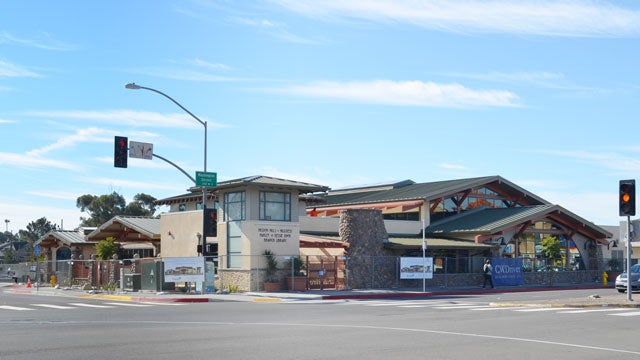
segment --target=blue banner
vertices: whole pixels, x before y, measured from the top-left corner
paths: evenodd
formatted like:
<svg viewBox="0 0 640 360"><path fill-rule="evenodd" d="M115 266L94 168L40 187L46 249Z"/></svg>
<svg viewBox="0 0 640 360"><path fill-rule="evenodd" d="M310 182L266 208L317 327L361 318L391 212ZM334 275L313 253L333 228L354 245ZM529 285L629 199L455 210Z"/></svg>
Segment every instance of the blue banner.
<svg viewBox="0 0 640 360"><path fill-rule="evenodd" d="M523 258L492 258L493 272L492 271L493 278L493 282L495 286L504 285L524 285L523 264Z"/></svg>

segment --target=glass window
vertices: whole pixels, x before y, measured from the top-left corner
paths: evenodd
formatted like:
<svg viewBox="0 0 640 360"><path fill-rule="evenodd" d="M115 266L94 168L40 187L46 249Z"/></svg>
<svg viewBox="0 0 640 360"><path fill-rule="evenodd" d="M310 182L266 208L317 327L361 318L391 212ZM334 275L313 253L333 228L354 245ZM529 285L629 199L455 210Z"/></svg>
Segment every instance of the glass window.
<svg viewBox="0 0 640 360"><path fill-rule="evenodd" d="M181 211L186 211L186 204L179 204L179 206L178 211L183 212Z"/></svg>
<svg viewBox="0 0 640 360"><path fill-rule="evenodd" d="M246 197L245 192L235 192L231 193L226 193L224 197L224 217L225 221L240 221L245 220L246 206Z"/></svg>
<svg viewBox="0 0 640 360"><path fill-rule="evenodd" d="M291 221L291 194L282 192L260 192L259 197L259 207L260 211L259 216L259 220L282 221Z"/></svg>

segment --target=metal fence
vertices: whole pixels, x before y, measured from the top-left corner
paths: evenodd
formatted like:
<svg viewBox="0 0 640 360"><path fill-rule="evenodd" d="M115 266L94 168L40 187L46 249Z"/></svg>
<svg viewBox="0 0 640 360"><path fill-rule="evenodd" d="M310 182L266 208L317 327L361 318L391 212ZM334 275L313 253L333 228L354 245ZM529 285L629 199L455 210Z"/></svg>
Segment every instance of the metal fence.
<svg viewBox="0 0 640 360"><path fill-rule="evenodd" d="M374 289L394 288L399 289L422 289L423 279L400 279L400 256L314 256L280 255L275 257L279 266L275 278L281 290L305 291L311 290ZM0 279L8 277L9 268L14 271L17 279L20 283L36 282L41 286L61 286L65 287L143 290L164 290L177 288L181 290L190 291L194 284L180 283L164 284L163 269L163 260L159 258L142 258L118 260L71 260L9 264L0 264ZM524 285L582 284L602 282L604 271L608 272L608 281L613 282L616 274L626 269L626 259L604 259L588 269L581 263L564 264L552 259L523 259ZM207 257L206 262L213 265L215 290L226 289L230 291L264 291L265 283L272 280L266 277L267 260L262 255L246 256L238 255L231 259L227 256ZM433 257L433 277L425 280L427 288L440 288L483 285L482 267L485 257ZM296 263L291 261L298 257L303 265L299 275ZM239 265L230 268L230 264ZM635 264L638 259L631 259Z"/></svg>

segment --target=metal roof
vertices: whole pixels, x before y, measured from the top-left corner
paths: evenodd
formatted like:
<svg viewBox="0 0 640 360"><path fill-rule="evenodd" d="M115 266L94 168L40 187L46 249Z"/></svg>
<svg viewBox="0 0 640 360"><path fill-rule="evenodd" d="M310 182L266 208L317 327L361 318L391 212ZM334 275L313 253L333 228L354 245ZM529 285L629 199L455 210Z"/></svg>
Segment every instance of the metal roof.
<svg viewBox="0 0 640 360"><path fill-rule="evenodd" d="M109 236L113 236L115 234L119 234L126 229L130 229L134 231L134 233L140 234L149 239L160 239L160 219L152 217L136 217L116 216L111 219L86 236L90 240L101 240ZM134 239L129 237L130 240L143 240L141 239Z"/></svg>
<svg viewBox="0 0 640 360"><path fill-rule="evenodd" d="M381 190L373 186L369 192L366 188L359 188L355 192L340 191L333 195L331 191L324 196L326 203L316 206L320 209L325 206L332 206L371 203L377 203L393 201L414 200L423 199L427 201L448 197L461 192L474 188L479 188L484 186L494 188L499 188L499 192L521 198L521 202L527 205L538 205L549 204L549 202L535 195L499 176L490 176L486 177L482 177L422 183L401 182L394 188Z"/></svg>
<svg viewBox="0 0 640 360"><path fill-rule="evenodd" d="M316 192L327 191L329 188L325 186L290 180L265 176L257 175L227 181L219 182L215 189L225 189L245 186L251 184L256 184L281 188L295 189L303 193L312 193Z"/></svg>
<svg viewBox="0 0 640 360"><path fill-rule="evenodd" d="M588 235L602 239L612 236L608 231L574 214L558 205L545 205L503 208L491 208L487 207L471 210L458 215L443 219L430 225L425 230L427 234L447 234L451 236L466 234L492 234L531 221L536 221L545 218L549 218L563 226Z"/></svg>
<svg viewBox="0 0 640 360"><path fill-rule="evenodd" d="M96 242L87 241L84 234L81 230L53 230L48 232L37 240L35 244L40 244L44 242L54 240L58 240L65 244L70 246L74 245L85 244L93 244Z"/></svg>
<svg viewBox="0 0 640 360"><path fill-rule="evenodd" d="M478 243L468 240L458 240L429 237L425 239L428 247L432 247L438 249L478 249L482 250L486 249L490 249L497 246L494 245ZM422 247L422 238L397 238L393 237L388 239L390 241L384 245L385 247L391 249L414 249Z"/></svg>

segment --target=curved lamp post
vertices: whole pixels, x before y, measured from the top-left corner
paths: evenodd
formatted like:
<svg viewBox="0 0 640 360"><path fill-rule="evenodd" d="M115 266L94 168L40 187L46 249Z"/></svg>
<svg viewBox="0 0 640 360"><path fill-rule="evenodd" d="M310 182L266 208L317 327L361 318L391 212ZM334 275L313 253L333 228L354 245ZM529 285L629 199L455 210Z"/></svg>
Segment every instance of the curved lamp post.
<svg viewBox="0 0 640 360"><path fill-rule="evenodd" d="M125 86L126 89L130 89L135 90L142 89L151 91L159 94L165 97L170 100L179 107L200 123L204 128L204 172L208 171L207 170L207 122L200 119L195 115L174 99L168 95L160 91L153 88L143 86L133 83L127 83ZM202 232L203 230L202 243L202 254L204 258L206 249L206 237L205 233L206 225L205 213L206 205L206 193L207 195L206 187L202 186L203 196L202 204L203 216L203 225ZM205 267L205 273L206 271L206 265ZM203 287L203 293L204 291L204 285Z"/></svg>

